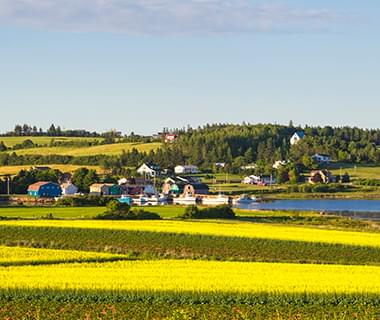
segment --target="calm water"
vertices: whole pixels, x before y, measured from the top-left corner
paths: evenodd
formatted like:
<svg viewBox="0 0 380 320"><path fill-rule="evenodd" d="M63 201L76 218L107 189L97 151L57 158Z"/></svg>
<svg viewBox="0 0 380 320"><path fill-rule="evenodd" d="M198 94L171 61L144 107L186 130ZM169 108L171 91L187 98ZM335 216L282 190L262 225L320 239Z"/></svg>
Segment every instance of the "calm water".
<svg viewBox="0 0 380 320"><path fill-rule="evenodd" d="M380 200L274 200L276 201L260 202L254 203L250 205L239 205L238 208L256 210L274 210L297 211L314 211L339 214L360 219L360 218L367 219L380 220Z"/></svg>

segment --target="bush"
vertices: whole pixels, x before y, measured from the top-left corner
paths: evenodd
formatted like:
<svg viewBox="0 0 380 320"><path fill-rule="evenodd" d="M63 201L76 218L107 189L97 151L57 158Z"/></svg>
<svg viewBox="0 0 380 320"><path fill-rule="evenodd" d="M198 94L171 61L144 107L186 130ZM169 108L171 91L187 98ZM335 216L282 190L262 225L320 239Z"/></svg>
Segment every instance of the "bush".
<svg viewBox="0 0 380 320"><path fill-rule="evenodd" d="M135 210L130 210L127 212L120 212L116 213L106 212L95 217L93 218L96 220L161 220L161 218L158 214L142 210L143 209L139 209Z"/></svg>
<svg viewBox="0 0 380 320"><path fill-rule="evenodd" d="M162 218L158 214L150 212L145 211L140 209L134 210L129 210L132 208L128 204L119 202L115 200L113 200L108 203L106 212L95 217L95 219L104 220L159 220Z"/></svg>
<svg viewBox="0 0 380 320"><path fill-rule="evenodd" d="M181 218L186 219L233 219L236 217L235 213L231 207L227 205L219 205L219 206L200 209L196 206L192 205L187 207L184 214Z"/></svg>

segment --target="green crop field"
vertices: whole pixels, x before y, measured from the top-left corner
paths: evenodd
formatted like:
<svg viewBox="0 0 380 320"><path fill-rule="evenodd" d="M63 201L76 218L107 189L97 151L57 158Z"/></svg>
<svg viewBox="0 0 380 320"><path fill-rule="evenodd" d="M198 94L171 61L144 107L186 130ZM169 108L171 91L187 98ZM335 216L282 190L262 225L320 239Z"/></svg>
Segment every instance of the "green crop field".
<svg viewBox="0 0 380 320"><path fill-rule="evenodd" d="M81 137L49 137L45 136L37 137L22 136L18 137L0 137L0 141L3 141L6 146L8 147L12 147L17 144L21 144L24 140L29 140L33 141L34 144L43 145L47 145L51 143L53 141L60 142L81 141L99 141L103 140L103 138Z"/></svg>
<svg viewBox="0 0 380 320"><path fill-rule="evenodd" d="M22 217L29 220L0 220L0 319L206 319L350 319L378 319L380 314L380 232L377 223L355 222L348 219L333 217L321 217L313 213L257 212L237 210L238 218L234 220L198 221L172 220L186 209L182 206L146 207L145 210L156 212L167 219L159 221L118 221L76 220L80 218L89 219L106 208L0 208L0 216L13 218ZM64 220L39 219L50 213Z"/></svg>
<svg viewBox="0 0 380 320"><path fill-rule="evenodd" d="M114 144L110 144L87 147L46 147L17 150L15 154L22 155L57 155L80 156L107 155L116 155L120 154L124 151L130 151L134 148L141 152L148 152L152 150L156 150L161 147L161 143L116 143Z"/></svg>

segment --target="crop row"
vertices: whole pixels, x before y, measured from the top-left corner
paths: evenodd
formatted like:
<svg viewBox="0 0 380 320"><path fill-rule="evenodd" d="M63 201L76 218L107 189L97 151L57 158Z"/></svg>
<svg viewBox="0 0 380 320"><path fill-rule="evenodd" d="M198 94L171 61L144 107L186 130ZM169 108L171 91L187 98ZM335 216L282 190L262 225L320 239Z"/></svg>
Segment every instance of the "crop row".
<svg viewBox="0 0 380 320"><path fill-rule="evenodd" d="M127 256L122 255L94 252L90 252L67 250L38 249L32 248L8 247L0 246L0 266L36 265L45 264L69 263L76 262L98 262L113 261L126 260Z"/></svg>
<svg viewBox="0 0 380 320"><path fill-rule="evenodd" d="M228 293L259 293L263 292L274 293L328 293L347 294L351 293L368 294L380 294L380 267L327 265L291 264L259 263L228 262L186 260L154 260L150 261L126 261L95 263L80 263L0 268L0 289L50 289L59 290L63 289L96 291L101 290L116 292L175 292L179 294L183 292Z"/></svg>
<svg viewBox="0 0 380 320"><path fill-rule="evenodd" d="M271 262L319 263L334 264L380 265L380 248L374 247L354 246L335 244L294 241L287 241L253 238L211 236L191 234L144 232L103 229L90 229L68 228L0 226L0 244L11 246L20 246L42 248L105 252L120 254L126 254L140 259L161 258L220 260Z"/></svg>
<svg viewBox="0 0 380 320"><path fill-rule="evenodd" d="M256 238L264 238L276 240L302 241L341 244L364 246L380 247L380 233L358 232L348 231L326 230L315 228L258 224L246 222L228 222L224 221L212 222L196 222L167 220L161 221L104 221L82 220L71 221L63 220L21 220L19 221L0 221L0 226L26 226L63 228L101 229L135 231L142 231L166 233L177 233L233 237Z"/></svg>
<svg viewBox="0 0 380 320"><path fill-rule="evenodd" d="M235 297L218 295L176 295L165 293L159 293L152 295L136 295L126 294L122 295L82 294L46 292L15 291L17 292L0 292L0 319L48 319L55 320L68 319L72 320L83 319L127 319L131 320L152 319L174 319L172 320L198 319L202 320L215 319L225 320L234 319L312 320L343 319L378 319L380 314L380 298L376 296L365 296L357 295L353 296L319 295L257 295Z"/></svg>

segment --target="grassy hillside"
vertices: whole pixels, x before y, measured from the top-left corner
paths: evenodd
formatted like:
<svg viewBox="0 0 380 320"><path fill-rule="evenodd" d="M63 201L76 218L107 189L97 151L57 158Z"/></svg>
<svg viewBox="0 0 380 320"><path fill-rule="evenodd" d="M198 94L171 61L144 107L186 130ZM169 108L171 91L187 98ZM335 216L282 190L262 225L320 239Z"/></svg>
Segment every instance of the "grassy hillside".
<svg viewBox="0 0 380 320"><path fill-rule="evenodd" d="M332 172L335 174L344 174L346 171L353 179L357 178L362 179L380 179L380 166L369 165L365 165L343 164L338 163L333 166L333 168Z"/></svg>
<svg viewBox="0 0 380 320"><path fill-rule="evenodd" d="M104 138L94 138L88 137L90 138L84 137L46 137L48 136L36 137L22 136L20 137L0 137L0 141L3 141L8 147L12 147L17 144L21 144L24 140L29 140L33 141L34 144L43 145L48 145L52 140L61 142L76 141L90 141L101 140Z"/></svg>
<svg viewBox="0 0 380 320"><path fill-rule="evenodd" d="M67 147L46 147L26 149L15 151L19 155L57 155L80 156L107 155L116 155L121 154L123 150L127 151L135 148L141 152L148 152L160 148L161 143L118 143L114 144L110 144L79 148Z"/></svg>
<svg viewBox="0 0 380 320"><path fill-rule="evenodd" d="M98 166L91 166L87 165L85 166L65 164L56 164L52 165L46 165L47 166L53 169L56 169L61 171L62 172L69 172L71 173L80 168L85 167L89 169L93 169L97 171L99 174L103 173L102 169ZM23 165L19 166L0 166L0 176L3 175L8 175L6 174L14 175L18 174L20 170L26 170L30 169L33 165Z"/></svg>

